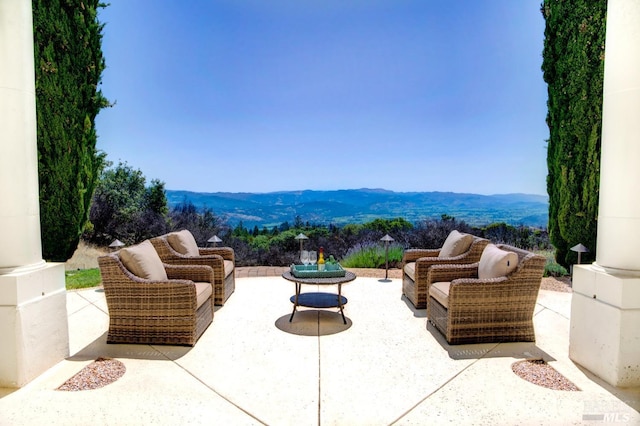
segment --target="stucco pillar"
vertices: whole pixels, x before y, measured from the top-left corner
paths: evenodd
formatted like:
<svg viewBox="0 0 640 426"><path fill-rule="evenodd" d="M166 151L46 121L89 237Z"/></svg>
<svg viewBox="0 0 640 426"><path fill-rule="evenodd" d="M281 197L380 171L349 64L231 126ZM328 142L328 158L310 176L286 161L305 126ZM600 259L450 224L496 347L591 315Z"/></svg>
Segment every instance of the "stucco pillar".
<svg viewBox="0 0 640 426"><path fill-rule="evenodd" d="M20 387L68 355L68 332L64 275L64 265L46 263L42 258L40 230L37 145L32 5L30 0L0 0L0 201L0 309L0 387Z"/></svg>
<svg viewBox="0 0 640 426"><path fill-rule="evenodd" d="M640 386L640 193L637 188L640 178L640 3L636 0L609 0L608 5L606 31L600 187L596 262L592 265L575 266L573 281L574 294L572 304L570 342L569 354L572 359L611 384L623 387Z"/></svg>

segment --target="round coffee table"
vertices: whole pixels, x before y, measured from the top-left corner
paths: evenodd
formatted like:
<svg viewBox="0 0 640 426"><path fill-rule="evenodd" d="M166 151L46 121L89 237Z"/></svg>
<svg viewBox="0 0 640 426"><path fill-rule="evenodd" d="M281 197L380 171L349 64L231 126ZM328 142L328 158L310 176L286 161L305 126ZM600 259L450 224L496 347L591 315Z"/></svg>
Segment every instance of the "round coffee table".
<svg viewBox="0 0 640 426"><path fill-rule="evenodd" d="M343 307L347 300L341 293L342 284L355 280L356 276L353 272L347 271L343 277L317 278L305 278L295 277L289 270L281 274L284 279L294 282L296 286L296 293L290 299L294 305L292 313L289 320L291 322L299 306L315 308L329 308L338 307L342 316L344 325L346 323L346 319L343 311ZM338 285L338 293L316 292L311 292L301 293L302 284L307 285Z"/></svg>

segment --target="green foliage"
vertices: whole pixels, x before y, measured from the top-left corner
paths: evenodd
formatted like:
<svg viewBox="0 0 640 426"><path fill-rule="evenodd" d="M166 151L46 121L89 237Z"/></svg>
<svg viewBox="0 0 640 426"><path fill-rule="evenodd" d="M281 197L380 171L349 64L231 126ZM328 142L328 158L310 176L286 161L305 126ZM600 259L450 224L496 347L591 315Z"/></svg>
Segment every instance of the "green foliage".
<svg viewBox="0 0 640 426"><path fill-rule="evenodd" d="M567 269L553 260L552 261L548 261L546 265L545 264L544 275L546 277L550 277L548 276L557 277L565 276L569 275Z"/></svg>
<svg viewBox="0 0 640 426"><path fill-rule="evenodd" d="M66 289L70 290L94 287L101 285L101 277L99 268L91 268L93 269L88 269L72 271L66 271L65 274Z"/></svg>
<svg viewBox="0 0 640 426"><path fill-rule="evenodd" d="M166 215L169 211L168 204L164 188L164 183L157 179L153 179L149 188L145 191L144 198L144 208L154 212L162 216Z"/></svg>
<svg viewBox="0 0 640 426"><path fill-rule="evenodd" d="M548 245L548 237L538 229L533 229L523 226L515 227L502 222L488 225L480 230L480 232L474 231L473 233L477 235L490 240L495 243L500 243L509 244L518 247L528 249L545 249Z"/></svg>
<svg viewBox="0 0 640 426"><path fill-rule="evenodd" d="M603 90L606 10L606 0L576 0L572 1L544 0L541 10L546 23L542 70L548 86L548 109L547 122L550 131L547 159L548 166L547 189L549 196L549 231L551 242L557 249L557 261L566 266L575 261L576 254L568 249L578 243L583 243L595 254L599 188L600 154Z"/></svg>
<svg viewBox="0 0 640 426"><path fill-rule="evenodd" d="M567 269L563 266L556 262L555 255L553 250L546 250L542 251L537 251L536 253L546 257L547 260L545 266L544 273L545 278L549 276L556 277L565 276L569 275Z"/></svg>
<svg viewBox="0 0 640 426"><path fill-rule="evenodd" d="M295 239L296 233L294 229L290 229L285 231L272 234L269 239L269 246L275 246L282 250L295 250L299 248L299 243Z"/></svg>
<svg viewBox="0 0 640 426"><path fill-rule="evenodd" d="M399 233L405 231L413 229L413 224L402 218L396 218L394 219L375 219L372 221L364 224L362 228L381 232L385 234Z"/></svg>
<svg viewBox="0 0 640 426"><path fill-rule="evenodd" d="M268 250L270 246L270 241L268 236L266 235L258 235L253 238L250 243L250 247L254 249L255 250Z"/></svg>
<svg viewBox="0 0 640 426"><path fill-rule="evenodd" d="M168 230L167 213L167 201L164 192L164 183L154 179L150 187L145 187L146 179L140 170L136 170L124 163L120 163L114 168L108 168L103 171L94 195L90 213L91 227L86 228L92 232L87 236L91 242L102 244L109 243L115 239L119 239L126 244L131 244L163 233ZM193 217L197 220L201 220L203 216L198 215L193 207Z"/></svg>
<svg viewBox="0 0 640 426"><path fill-rule="evenodd" d="M37 135L39 160L40 210L43 258L54 261L66 261L74 252L87 220L92 195L105 157L96 150L95 116L109 104L98 88L105 65L101 49L102 27L97 18L97 8L102 6L97 0L33 0L33 9L37 120Z"/></svg>

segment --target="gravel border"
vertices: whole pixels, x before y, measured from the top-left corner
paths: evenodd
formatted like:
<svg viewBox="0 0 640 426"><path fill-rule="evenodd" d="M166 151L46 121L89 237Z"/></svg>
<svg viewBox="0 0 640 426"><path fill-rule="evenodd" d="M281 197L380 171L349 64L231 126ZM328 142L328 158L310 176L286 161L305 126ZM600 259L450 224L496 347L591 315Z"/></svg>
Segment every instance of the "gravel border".
<svg viewBox="0 0 640 426"><path fill-rule="evenodd" d="M56 390L67 391L78 391L98 389L114 382L124 375L126 368L123 363L117 360L109 358L104 358L100 357L69 379Z"/></svg>
<svg viewBox="0 0 640 426"><path fill-rule="evenodd" d="M529 382L549 389L567 391L581 391L578 387L542 359L531 359L514 362L511 367L513 372L520 377Z"/></svg>

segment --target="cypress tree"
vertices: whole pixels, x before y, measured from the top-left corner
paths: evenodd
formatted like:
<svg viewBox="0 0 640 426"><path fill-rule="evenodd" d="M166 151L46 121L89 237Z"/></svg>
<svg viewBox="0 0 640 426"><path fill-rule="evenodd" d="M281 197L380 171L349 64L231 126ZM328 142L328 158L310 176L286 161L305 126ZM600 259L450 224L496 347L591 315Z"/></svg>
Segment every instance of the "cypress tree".
<svg viewBox="0 0 640 426"><path fill-rule="evenodd" d="M46 260L65 261L73 254L87 220L93 191L104 162L104 155L96 150L95 116L107 105L107 101L98 88L105 65L101 50L102 26L97 20L97 8L105 6L96 0L33 0L34 37L37 119L37 135L39 159L40 210L43 256Z"/></svg>
<svg viewBox="0 0 640 426"><path fill-rule="evenodd" d="M596 250L602 112L606 11L606 0L544 0L541 10L545 20L545 35L542 67L544 79L548 86L548 109L547 122L550 132L547 157L548 170L547 187L549 198L549 231L550 239L556 250L557 261L565 266L576 261L576 254L568 250L574 245L581 243L588 247L592 257Z"/></svg>

